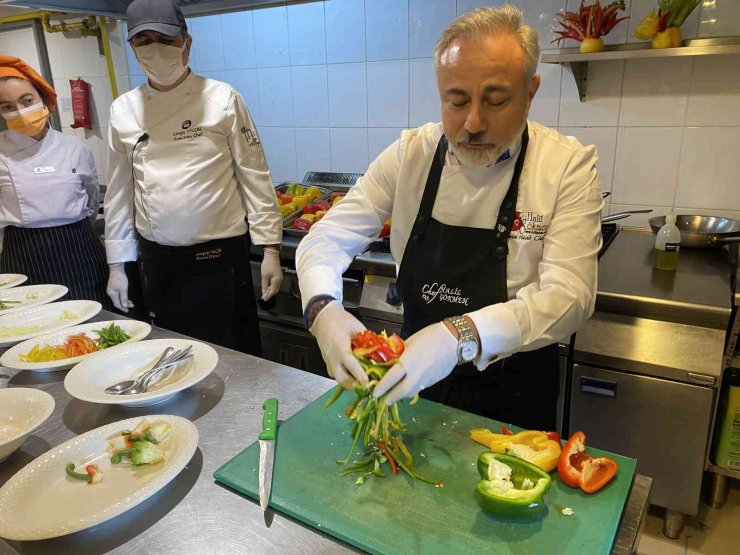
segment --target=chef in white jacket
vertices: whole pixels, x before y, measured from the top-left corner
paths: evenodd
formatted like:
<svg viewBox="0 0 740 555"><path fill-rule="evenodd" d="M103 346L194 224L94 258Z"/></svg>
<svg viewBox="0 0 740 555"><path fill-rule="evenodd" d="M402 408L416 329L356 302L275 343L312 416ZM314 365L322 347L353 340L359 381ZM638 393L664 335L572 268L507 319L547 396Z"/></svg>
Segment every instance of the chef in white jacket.
<svg viewBox="0 0 740 555"><path fill-rule="evenodd" d="M355 255L363 251L391 215L391 251L398 269L397 292L404 309L403 337L407 340L405 352L373 390L377 398L387 393L389 403L418 394L472 412L532 429L554 430L558 389L557 341L567 338L592 313L594 306L602 204L594 149L526 118L541 79L535 74L539 53L536 31L521 21L521 11L510 5L467 12L445 28L435 50L435 63L443 120L404 132L372 164L342 202L333 207L298 246L297 267L307 323L317 339L331 376L346 387L368 380L350 351L350 338L365 327L342 307L342 274Z"/></svg>
<svg viewBox="0 0 740 555"><path fill-rule="evenodd" d="M106 238L105 244L110 271L108 291L115 304L124 309L129 306L129 281L123 264L138 259L146 311L153 324L259 356L260 340L249 255L249 242L263 247L262 278L262 300L266 300L278 292L282 278L278 249L282 238L282 224L265 156L255 126L239 93L228 84L194 75L188 67L191 42L181 10L170 0L135 0L127 9L128 40L149 81L115 100L111 107L109 135L109 182L105 202Z"/></svg>
<svg viewBox="0 0 740 555"><path fill-rule="evenodd" d="M27 275L27 285L49 283L60 284L69 288L68 299L98 300L107 308L113 308L104 291L108 274L103 247L92 226L97 216L99 191L96 168L90 147L79 137L60 133L49 126L48 119L56 104L56 91L32 68L18 57L0 56L0 113L8 128L0 134L0 229L3 233L0 273L15 273Z"/></svg>

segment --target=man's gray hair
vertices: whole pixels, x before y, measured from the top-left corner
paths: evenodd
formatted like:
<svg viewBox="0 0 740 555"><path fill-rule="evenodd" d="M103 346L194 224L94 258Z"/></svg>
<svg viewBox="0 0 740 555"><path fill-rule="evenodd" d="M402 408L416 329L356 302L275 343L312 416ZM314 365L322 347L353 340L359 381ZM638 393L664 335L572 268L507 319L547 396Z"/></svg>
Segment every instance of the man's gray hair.
<svg viewBox="0 0 740 555"><path fill-rule="evenodd" d="M522 13L520 9L510 4L499 7L481 8L470 11L453 20L443 31L434 49L434 58L435 68L440 65L442 56L455 40L501 34L508 34L517 38L525 54L525 70L528 78L534 77L539 59L540 51L537 32L530 26L522 21Z"/></svg>

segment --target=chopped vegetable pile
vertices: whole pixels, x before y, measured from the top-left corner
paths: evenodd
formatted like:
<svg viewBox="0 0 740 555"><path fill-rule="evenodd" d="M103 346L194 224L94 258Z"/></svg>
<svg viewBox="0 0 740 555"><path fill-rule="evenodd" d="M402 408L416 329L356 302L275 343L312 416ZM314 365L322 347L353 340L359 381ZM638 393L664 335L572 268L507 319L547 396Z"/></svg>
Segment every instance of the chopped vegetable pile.
<svg viewBox="0 0 740 555"><path fill-rule="evenodd" d="M19 359L23 362L31 363L61 360L81 356L114 346L126 341L131 338L122 328L115 323L94 332L99 336L96 340L90 338L84 333L69 336L62 345L36 345L26 354L19 354Z"/></svg>
<svg viewBox="0 0 740 555"><path fill-rule="evenodd" d="M444 487L444 482L430 479L416 472L413 467L413 456L403 441L401 433L408 430L401 419L397 402L387 407L385 395L376 400L372 394L376 385L403 352L404 344L401 338L396 335L389 337L383 332L379 335L367 330L356 335L352 342L353 353L365 370L370 381L366 388L356 383L353 388L357 396L345 412L354 423L352 446L346 458L336 462L341 465L347 465L354 454L358 443L362 440L364 448L362 455L358 460L354 460L349 467L342 471L340 475L360 474L355 483L362 485L369 476L385 477L382 467L387 462L393 474L398 474L400 468L412 478L440 487ZM344 389L340 384L325 406L329 407L342 395ZM411 404L416 402L416 397Z"/></svg>

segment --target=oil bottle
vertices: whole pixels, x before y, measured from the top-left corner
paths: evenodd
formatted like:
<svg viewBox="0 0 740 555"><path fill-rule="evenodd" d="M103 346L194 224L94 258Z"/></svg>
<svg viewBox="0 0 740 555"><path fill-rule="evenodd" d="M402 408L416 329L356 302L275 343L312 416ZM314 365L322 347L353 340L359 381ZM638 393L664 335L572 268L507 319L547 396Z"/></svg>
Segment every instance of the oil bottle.
<svg viewBox="0 0 740 555"><path fill-rule="evenodd" d="M678 264L678 260L680 248L681 235L676 223L676 215L672 213L666 216L666 221L665 225L661 227L656 236L655 245L653 256L653 266L657 269L671 271L676 271Z"/></svg>

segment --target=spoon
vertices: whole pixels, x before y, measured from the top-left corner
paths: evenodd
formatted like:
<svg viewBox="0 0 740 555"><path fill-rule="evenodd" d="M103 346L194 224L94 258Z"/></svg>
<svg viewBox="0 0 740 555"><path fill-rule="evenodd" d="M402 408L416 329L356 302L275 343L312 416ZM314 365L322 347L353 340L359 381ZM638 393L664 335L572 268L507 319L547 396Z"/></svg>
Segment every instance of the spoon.
<svg viewBox="0 0 740 555"><path fill-rule="evenodd" d="M105 393L116 395L132 387L136 380L136 378L120 382L105 389ZM157 367L161 362L171 355L174 351L174 347L168 347L157 361L152 367L153 368Z"/></svg>
<svg viewBox="0 0 740 555"><path fill-rule="evenodd" d="M121 395L134 395L146 393L155 378L158 378L164 368L174 366L187 361L193 358L193 354L188 354L182 358L160 365L154 372L140 383L133 385L130 389L122 391Z"/></svg>

